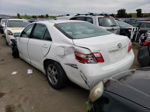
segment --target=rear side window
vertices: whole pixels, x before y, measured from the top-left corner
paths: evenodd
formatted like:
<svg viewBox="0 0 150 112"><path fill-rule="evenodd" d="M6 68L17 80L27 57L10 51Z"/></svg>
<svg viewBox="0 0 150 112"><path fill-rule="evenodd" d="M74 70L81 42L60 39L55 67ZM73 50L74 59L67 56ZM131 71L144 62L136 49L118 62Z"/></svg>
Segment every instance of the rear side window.
<svg viewBox="0 0 150 112"><path fill-rule="evenodd" d="M30 24L32 25L29 25L25 28L21 34L21 37L27 37L27 39L30 35L33 28L34 24Z"/></svg>
<svg viewBox="0 0 150 112"><path fill-rule="evenodd" d="M35 28L33 30L31 38L38 39L43 39L45 33L47 29L45 25L41 24L36 24Z"/></svg>
<svg viewBox="0 0 150 112"><path fill-rule="evenodd" d="M99 17L98 20L100 26L108 27L112 27L117 26L117 24L114 18L110 17Z"/></svg>
<svg viewBox="0 0 150 112"><path fill-rule="evenodd" d="M85 17L75 17L73 18L69 19L71 20L78 20L85 21Z"/></svg>
<svg viewBox="0 0 150 112"><path fill-rule="evenodd" d="M48 40L52 41L51 37L48 30L47 29L44 35L44 40Z"/></svg>
<svg viewBox="0 0 150 112"><path fill-rule="evenodd" d="M93 23L93 19L90 17L86 17L86 21L92 23Z"/></svg>
<svg viewBox="0 0 150 112"><path fill-rule="evenodd" d="M74 17L69 20L78 20L76 19L78 18Z"/></svg>

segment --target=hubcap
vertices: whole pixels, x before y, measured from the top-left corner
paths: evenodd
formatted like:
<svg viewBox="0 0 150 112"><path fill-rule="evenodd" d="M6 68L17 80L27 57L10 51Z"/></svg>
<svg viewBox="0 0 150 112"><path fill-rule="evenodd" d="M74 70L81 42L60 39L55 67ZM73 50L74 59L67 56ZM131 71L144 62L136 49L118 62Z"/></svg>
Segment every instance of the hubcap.
<svg viewBox="0 0 150 112"><path fill-rule="evenodd" d="M47 74L48 78L52 85L53 85L57 84L58 80L57 75L58 77L58 73L57 70L55 66L51 64L49 64L47 70Z"/></svg>

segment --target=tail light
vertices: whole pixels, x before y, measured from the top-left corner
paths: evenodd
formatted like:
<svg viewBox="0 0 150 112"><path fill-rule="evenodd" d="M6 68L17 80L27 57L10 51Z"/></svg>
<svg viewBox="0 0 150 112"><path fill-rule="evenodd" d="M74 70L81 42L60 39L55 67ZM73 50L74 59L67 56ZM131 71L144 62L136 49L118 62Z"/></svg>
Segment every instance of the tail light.
<svg viewBox="0 0 150 112"><path fill-rule="evenodd" d="M129 42L128 47L128 52L130 52L132 48L132 44L133 43Z"/></svg>
<svg viewBox="0 0 150 112"><path fill-rule="evenodd" d="M74 54L75 52L75 57L79 62L84 63L100 63L104 62L103 56L102 56L100 52L95 52L88 54L78 53L80 52L75 51Z"/></svg>
<svg viewBox="0 0 150 112"><path fill-rule="evenodd" d="M145 41L143 44L145 45L143 46L150 45L150 40Z"/></svg>
<svg viewBox="0 0 150 112"><path fill-rule="evenodd" d="M13 33L9 30L7 30L7 34L9 35L13 35Z"/></svg>

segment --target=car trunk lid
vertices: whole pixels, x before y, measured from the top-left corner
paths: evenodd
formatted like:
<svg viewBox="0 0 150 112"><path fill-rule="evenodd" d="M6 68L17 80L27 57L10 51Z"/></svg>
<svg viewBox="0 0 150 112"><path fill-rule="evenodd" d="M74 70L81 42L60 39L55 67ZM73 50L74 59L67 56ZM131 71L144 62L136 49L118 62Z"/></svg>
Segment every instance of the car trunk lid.
<svg viewBox="0 0 150 112"><path fill-rule="evenodd" d="M128 49L129 39L127 37L113 34L109 34L111 35L107 35L95 37L83 39L74 39L73 41L76 46L86 47L87 48L91 50L91 52L100 52L104 58L106 64L107 63L111 63L109 62L113 63L117 61L119 61L125 57L128 53Z"/></svg>

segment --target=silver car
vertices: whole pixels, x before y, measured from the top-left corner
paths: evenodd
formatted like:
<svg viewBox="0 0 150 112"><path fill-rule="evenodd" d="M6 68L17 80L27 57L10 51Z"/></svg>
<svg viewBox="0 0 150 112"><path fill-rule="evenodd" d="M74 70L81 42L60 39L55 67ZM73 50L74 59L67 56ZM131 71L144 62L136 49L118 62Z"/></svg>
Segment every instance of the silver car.
<svg viewBox="0 0 150 112"><path fill-rule="evenodd" d="M120 27L119 26L113 17L109 16L102 15L96 14L79 14L75 16L70 19L71 20L80 20L89 22L97 26L101 26L100 27L109 31L113 33L118 34L120 33Z"/></svg>

